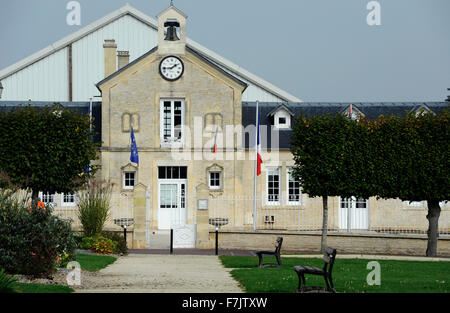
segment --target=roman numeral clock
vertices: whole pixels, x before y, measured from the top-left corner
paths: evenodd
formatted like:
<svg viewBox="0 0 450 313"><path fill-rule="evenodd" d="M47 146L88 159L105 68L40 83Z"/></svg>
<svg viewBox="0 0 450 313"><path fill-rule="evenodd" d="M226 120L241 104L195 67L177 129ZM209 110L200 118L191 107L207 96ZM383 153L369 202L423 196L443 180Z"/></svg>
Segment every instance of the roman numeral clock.
<svg viewBox="0 0 450 313"><path fill-rule="evenodd" d="M183 75L184 71L184 65L182 61L182 60L175 56L166 56L161 62L159 68L160 73L163 78L169 81L174 81L178 79Z"/></svg>

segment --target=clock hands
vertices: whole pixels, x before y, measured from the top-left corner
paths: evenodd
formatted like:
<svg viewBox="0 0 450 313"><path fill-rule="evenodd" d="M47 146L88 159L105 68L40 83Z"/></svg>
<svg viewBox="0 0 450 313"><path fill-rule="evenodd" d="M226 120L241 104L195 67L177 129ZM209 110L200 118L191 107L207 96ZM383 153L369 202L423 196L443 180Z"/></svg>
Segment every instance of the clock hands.
<svg viewBox="0 0 450 313"><path fill-rule="evenodd" d="M175 68L178 64L176 64L171 67L163 67L163 70L171 69Z"/></svg>

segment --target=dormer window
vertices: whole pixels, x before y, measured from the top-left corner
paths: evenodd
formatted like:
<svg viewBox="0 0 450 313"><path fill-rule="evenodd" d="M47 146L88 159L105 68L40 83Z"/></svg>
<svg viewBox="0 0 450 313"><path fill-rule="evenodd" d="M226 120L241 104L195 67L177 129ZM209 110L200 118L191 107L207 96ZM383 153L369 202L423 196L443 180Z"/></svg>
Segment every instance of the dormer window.
<svg viewBox="0 0 450 313"><path fill-rule="evenodd" d="M357 108L353 105L352 104L342 113L351 119L352 120L358 120L362 117L364 117L364 114Z"/></svg>
<svg viewBox="0 0 450 313"><path fill-rule="evenodd" d="M280 105L280 106L270 112L267 116L271 118L273 118L273 126L277 129L290 129L291 127L291 119L294 114L286 105Z"/></svg>
<svg viewBox="0 0 450 313"><path fill-rule="evenodd" d="M414 113L415 112L416 117L418 117L431 112L434 114L426 105L421 105L413 109Z"/></svg>

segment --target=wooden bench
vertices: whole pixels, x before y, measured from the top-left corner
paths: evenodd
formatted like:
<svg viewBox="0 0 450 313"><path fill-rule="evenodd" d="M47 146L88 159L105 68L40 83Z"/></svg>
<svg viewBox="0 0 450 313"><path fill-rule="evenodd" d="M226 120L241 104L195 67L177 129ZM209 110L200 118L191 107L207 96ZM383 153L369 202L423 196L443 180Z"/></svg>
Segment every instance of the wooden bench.
<svg viewBox="0 0 450 313"><path fill-rule="evenodd" d="M323 257L324 263L324 268L318 268L306 266L294 266L294 269L298 276L299 282L297 292L305 292L314 290L323 289L319 287L312 287L306 288L305 279L304 274L318 275L323 276L325 281L326 287L326 291L335 293L334 285L332 278L332 271L335 259L336 253L336 249L327 246Z"/></svg>
<svg viewBox="0 0 450 313"><path fill-rule="evenodd" d="M273 251L257 251L256 253L259 259L259 267L276 266L280 267L282 266L280 254L281 249L282 245L283 239L282 237L278 237L276 240L275 250ZM269 263L267 264L263 264L263 255L268 255L275 256L278 264L273 264Z"/></svg>

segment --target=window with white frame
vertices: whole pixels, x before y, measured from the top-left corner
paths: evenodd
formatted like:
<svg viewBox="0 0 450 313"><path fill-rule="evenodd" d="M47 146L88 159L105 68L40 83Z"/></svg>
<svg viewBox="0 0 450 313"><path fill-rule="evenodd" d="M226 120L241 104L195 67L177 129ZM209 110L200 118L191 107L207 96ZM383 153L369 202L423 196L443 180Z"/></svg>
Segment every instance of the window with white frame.
<svg viewBox="0 0 450 313"><path fill-rule="evenodd" d="M209 185L210 189L221 189L221 172L210 172L209 175Z"/></svg>
<svg viewBox="0 0 450 313"><path fill-rule="evenodd" d="M296 205L302 204L301 203L301 189L300 182L299 180L294 178L291 172L292 170L293 169L289 168L287 170L287 204Z"/></svg>
<svg viewBox="0 0 450 313"><path fill-rule="evenodd" d="M274 115L274 124L275 128L280 129L289 129L291 126L291 116L289 112L283 109L279 109Z"/></svg>
<svg viewBox="0 0 450 313"><path fill-rule="evenodd" d="M268 169L267 174L267 182L266 186L267 198L267 204L275 205L280 204L280 169L278 168L271 168L273 169Z"/></svg>
<svg viewBox="0 0 450 313"><path fill-rule="evenodd" d="M76 199L74 191L69 193L63 193L62 196L62 206L70 206L75 205L75 201Z"/></svg>
<svg viewBox="0 0 450 313"><path fill-rule="evenodd" d="M136 172L134 171L125 171L127 172L123 172L123 188L126 189L133 189L136 183Z"/></svg>
<svg viewBox="0 0 450 313"><path fill-rule="evenodd" d="M40 197L42 202L46 204L54 204L55 202L55 194L54 194L47 192L41 192Z"/></svg>
<svg viewBox="0 0 450 313"><path fill-rule="evenodd" d="M162 99L161 102L161 117L160 124L161 144L166 146L170 146L174 144L182 144L183 140L184 126L184 101L179 99Z"/></svg>

